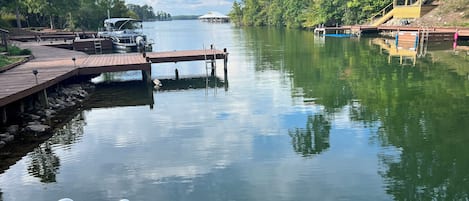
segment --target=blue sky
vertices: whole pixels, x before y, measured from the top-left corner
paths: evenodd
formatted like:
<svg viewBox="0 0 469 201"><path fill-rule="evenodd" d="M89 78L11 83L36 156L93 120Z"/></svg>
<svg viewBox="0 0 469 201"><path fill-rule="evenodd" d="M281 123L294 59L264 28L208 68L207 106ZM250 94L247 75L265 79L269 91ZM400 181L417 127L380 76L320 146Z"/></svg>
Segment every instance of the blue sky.
<svg viewBox="0 0 469 201"><path fill-rule="evenodd" d="M135 4L142 5L146 4L152 6L155 11L162 10L169 13L173 15L186 15L205 14L210 11L217 11L224 14L228 14L232 6L233 0L124 0L129 4Z"/></svg>

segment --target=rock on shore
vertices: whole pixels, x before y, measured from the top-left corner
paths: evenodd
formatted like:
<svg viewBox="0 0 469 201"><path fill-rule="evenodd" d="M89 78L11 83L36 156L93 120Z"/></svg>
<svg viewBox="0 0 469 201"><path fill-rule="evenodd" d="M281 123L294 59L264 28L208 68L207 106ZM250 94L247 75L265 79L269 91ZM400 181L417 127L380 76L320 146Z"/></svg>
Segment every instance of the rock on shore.
<svg viewBox="0 0 469 201"><path fill-rule="evenodd" d="M94 90L94 85L87 83L85 84L74 84L63 87L59 87L54 91L48 93L48 99L47 99L49 107L45 108L38 105L35 106L36 109L31 108L27 109L27 112L20 114L23 122L22 125L11 125L4 129L5 131L0 130L0 149L4 147L7 144L12 142L15 138L15 136L21 135L38 136L42 135L51 131L50 119L53 118L64 110L73 107L81 106L81 104L88 96L90 91Z"/></svg>

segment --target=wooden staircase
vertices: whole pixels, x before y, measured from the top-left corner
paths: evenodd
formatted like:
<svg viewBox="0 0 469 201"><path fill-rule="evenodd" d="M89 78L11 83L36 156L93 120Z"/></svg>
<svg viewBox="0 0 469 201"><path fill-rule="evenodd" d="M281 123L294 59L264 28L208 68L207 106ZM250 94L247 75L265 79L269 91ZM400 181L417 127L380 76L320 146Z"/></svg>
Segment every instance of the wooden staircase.
<svg viewBox="0 0 469 201"><path fill-rule="evenodd" d="M407 0L405 5L397 5L397 0L394 0L394 2L388 5L370 18L370 24L373 26L378 26L384 23L393 18L398 19L414 19L419 18L426 14L432 10L437 6L433 5L423 5L425 0L418 0L414 3L408 5Z"/></svg>

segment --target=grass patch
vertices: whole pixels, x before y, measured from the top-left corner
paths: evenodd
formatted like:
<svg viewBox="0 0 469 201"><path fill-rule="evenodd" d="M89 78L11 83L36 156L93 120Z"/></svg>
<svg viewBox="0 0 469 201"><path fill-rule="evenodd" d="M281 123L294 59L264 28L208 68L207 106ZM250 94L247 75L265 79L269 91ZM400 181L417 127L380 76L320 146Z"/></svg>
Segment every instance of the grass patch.
<svg viewBox="0 0 469 201"><path fill-rule="evenodd" d="M12 58L2 55L0 55L0 69L10 64L21 61L22 58Z"/></svg>
<svg viewBox="0 0 469 201"><path fill-rule="evenodd" d="M31 51L28 49L22 49L18 47L9 45L8 48L8 54L11 56L27 55L31 55ZM5 48L4 47L0 47L0 52L5 52Z"/></svg>

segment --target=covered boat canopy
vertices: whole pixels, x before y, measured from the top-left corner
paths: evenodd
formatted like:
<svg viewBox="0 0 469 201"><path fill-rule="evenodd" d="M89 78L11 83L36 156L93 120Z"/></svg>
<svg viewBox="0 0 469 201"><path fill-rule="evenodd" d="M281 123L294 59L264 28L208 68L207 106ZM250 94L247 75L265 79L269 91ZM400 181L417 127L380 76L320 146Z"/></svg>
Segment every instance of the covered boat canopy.
<svg viewBox="0 0 469 201"><path fill-rule="evenodd" d="M141 20L139 20L131 18L112 18L108 19L105 19L104 22L104 27L109 31L119 30L124 29L136 29L141 28ZM135 25L138 24L137 26Z"/></svg>

